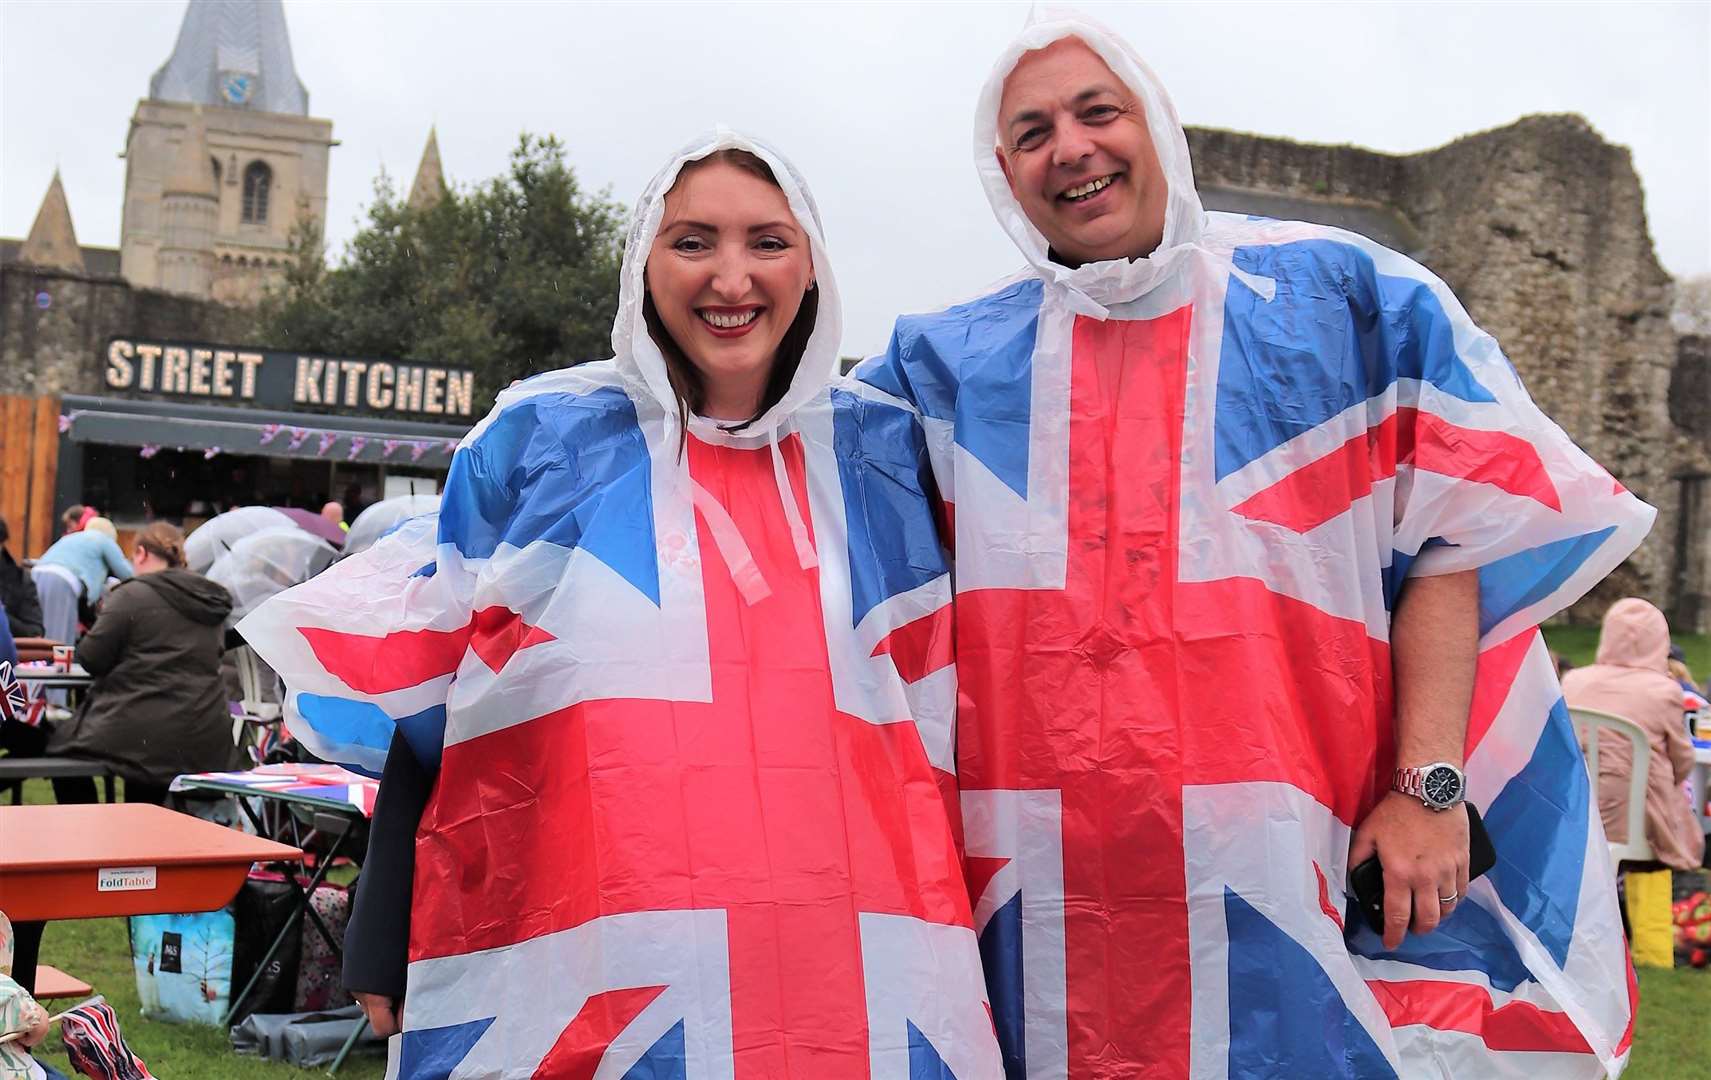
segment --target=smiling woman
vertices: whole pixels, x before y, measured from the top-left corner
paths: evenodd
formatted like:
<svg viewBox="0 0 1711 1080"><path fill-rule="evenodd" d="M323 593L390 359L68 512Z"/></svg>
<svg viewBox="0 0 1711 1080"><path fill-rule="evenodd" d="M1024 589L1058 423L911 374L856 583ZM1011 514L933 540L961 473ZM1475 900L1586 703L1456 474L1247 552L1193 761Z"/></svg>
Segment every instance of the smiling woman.
<svg viewBox="0 0 1711 1080"><path fill-rule="evenodd" d="M813 198L787 161L762 143L722 130L675 155L641 195L625 247L612 359L543 374L511 386L458 450L437 519L421 518L255 611L239 630L287 683L290 729L320 756L382 772L367 857L347 936L344 976L379 1033L399 1032L399 1075L718 1075L731 1076L1002 1075L965 883L943 792L951 790L956 688L946 651L951 583L933 519L925 435L917 417L886 392L833 379L841 328L838 288Z"/></svg>
<svg viewBox="0 0 1711 1080"><path fill-rule="evenodd" d="M745 426L779 401L789 386L814 328L818 308L809 246L769 165L746 151L729 149L686 166L665 198L665 215L647 261L644 312L650 335L666 359L668 376L678 401L681 423L690 412Z"/></svg>

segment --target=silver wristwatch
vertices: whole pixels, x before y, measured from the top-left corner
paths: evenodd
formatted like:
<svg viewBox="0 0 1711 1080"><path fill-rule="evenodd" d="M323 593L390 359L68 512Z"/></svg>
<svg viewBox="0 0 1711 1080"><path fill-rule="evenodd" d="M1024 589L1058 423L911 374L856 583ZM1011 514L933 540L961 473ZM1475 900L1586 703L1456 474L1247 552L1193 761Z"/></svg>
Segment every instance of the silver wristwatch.
<svg viewBox="0 0 1711 1080"><path fill-rule="evenodd" d="M1447 762L1434 762L1418 767L1400 767L1395 770L1392 789L1419 798L1426 807L1435 810L1447 810L1465 801L1466 779L1462 769Z"/></svg>

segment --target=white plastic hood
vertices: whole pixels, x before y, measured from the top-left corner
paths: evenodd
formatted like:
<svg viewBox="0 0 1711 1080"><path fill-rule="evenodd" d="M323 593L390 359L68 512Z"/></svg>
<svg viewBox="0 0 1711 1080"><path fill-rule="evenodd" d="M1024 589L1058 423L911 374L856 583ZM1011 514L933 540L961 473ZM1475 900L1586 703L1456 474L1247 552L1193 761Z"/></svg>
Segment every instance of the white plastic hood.
<svg viewBox="0 0 1711 1080"><path fill-rule="evenodd" d="M1159 282L1178 259L1200 241L1205 228L1205 215L1195 188L1186 137L1171 100L1155 74L1119 35L1082 13L1066 8L1042 7L1032 12L1023 30L998 57L979 97L975 116L973 145L976 168L998 221L1039 276L1064 288L1072 309L1102 319L1111 305L1137 299ZM1030 223L1009 187L993 150L999 145L998 113L1005 80L1025 53L1038 50L1066 37L1080 37L1143 102L1152 139L1168 186L1163 242L1149 257L1088 263L1074 270L1050 259L1045 237Z"/></svg>
<svg viewBox="0 0 1711 1080"><path fill-rule="evenodd" d="M621 273L620 300L612 335L615 364L629 382L659 402L669 417L677 414L676 399L669 382L664 357L650 336L643 314L646 263L663 216L665 197L685 165L726 149L746 150L768 164L782 188L798 224L808 236L819 297L816 324L784 398L737 434L724 431L716 420L690 415L689 428L706 441L753 446L767 442L793 412L813 398L835 376L842 333L840 296L827 251L821 218L806 182L792 164L771 145L721 126L680 150L645 188L637 203L628 234Z"/></svg>

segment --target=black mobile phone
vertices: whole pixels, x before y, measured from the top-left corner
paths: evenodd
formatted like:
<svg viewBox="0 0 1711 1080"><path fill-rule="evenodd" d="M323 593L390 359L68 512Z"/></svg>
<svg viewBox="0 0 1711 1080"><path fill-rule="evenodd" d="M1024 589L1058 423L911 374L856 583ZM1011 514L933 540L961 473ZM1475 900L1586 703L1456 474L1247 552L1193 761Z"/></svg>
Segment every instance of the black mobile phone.
<svg viewBox="0 0 1711 1080"><path fill-rule="evenodd" d="M1350 887L1368 926L1376 933L1383 934L1383 909L1384 887L1382 865L1375 854L1352 869L1349 876ZM1469 881L1475 879L1487 872L1496 864L1496 854L1488 833L1475 806L1470 802L1463 804L1467 807L1469 826Z"/></svg>

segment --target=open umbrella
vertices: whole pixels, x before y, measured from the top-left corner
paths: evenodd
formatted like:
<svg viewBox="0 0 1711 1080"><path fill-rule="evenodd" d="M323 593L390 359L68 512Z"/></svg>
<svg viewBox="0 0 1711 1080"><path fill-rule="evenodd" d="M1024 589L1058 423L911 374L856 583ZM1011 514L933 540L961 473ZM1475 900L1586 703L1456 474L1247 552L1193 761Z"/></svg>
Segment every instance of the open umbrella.
<svg viewBox="0 0 1711 1080"><path fill-rule="evenodd" d="M208 577L226 588L232 597L234 606L230 622L234 623L263 601L292 586L306 581L330 565L336 557L336 550L321 538L292 525L267 528L237 541L207 572Z"/></svg>
<svg viewBox="0 0 1711 1080"><path fill-rule="evenodd" d="M345 542L345 532L340 526L315 512L300 508L288 507L274 507L278 512L285 515L300 528L327 541L336 548L342 548Z"/></svg>
<svg viewBox="0 0 1711 1080"><path fill-rule="evenodd" d="M437 512L441 501L439 495L418 495L412 494L385 499L366 508L352 523L343 548L343 555L348 557L366 549L406 520L425 514Z"/></svg>
<svg viewBox="0 0 1711 1080"><path fill-rule="evenodd" d="M276 508L260 506L248 506L234 509L213 517L192 531L186 539L185 552L189 569L203 574L239 540L267 528L296 527L294 520Z"/></svg>
<svg viewBox="0 0 1711 1080"><path fill-rule="evenodd" d="M336 548L342 547L345 539L342 529L316 513L296 508L280 507L248 506L234 509L213 517L190 533L186 540L185 549L188 568L203 574L240 539L270 528L294 528L326 541Z"/></svg>

